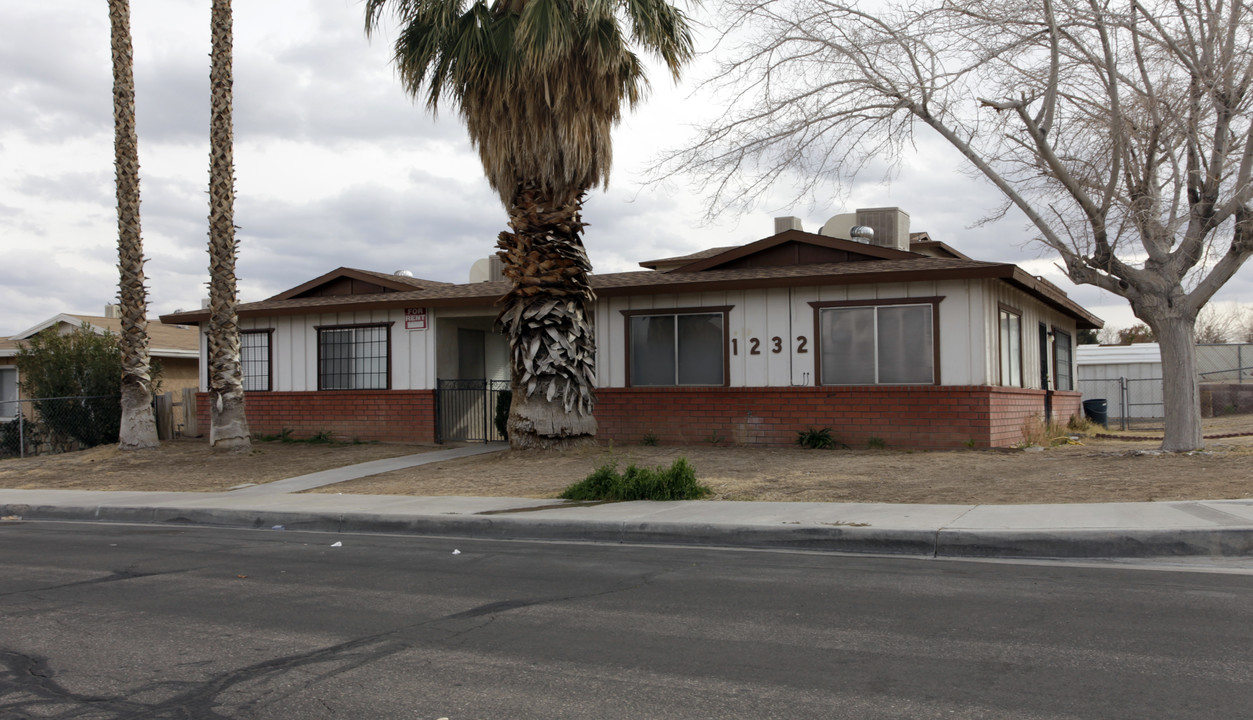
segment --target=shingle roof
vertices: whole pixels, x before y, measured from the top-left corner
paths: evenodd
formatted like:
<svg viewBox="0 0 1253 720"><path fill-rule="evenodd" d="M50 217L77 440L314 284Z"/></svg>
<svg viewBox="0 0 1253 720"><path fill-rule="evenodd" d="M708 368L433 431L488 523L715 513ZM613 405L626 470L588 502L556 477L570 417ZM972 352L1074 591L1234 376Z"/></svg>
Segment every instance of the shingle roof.
<svg viewBox="0 0 1253 720"><path fill-rule="evenodd" d="M946 279L999 278L1012 283L1080 321L1080 327L1101 327L1101 321L1067 298L1063 292L1011 264L993 263L965 259L920 256L907 259L748 268L680 273L640 271L589 276L590 283L599 296L606 297L656 293L700 292L709 290L887 282ZM363 309L412 307L491 306L511 287L508 282L498 281L435 287L407 292L326 297L307 297L240 304L237 312L242 316L302 314L334 307L338 312ZM164 322L200 323L208 319L207 309L161 316Z"/></svg>
<svg viewBox="0 0 1253 720"><path fill-rule="evenodd" d="M153 357L199 357L199 333L196 328L153 321L148 323L149 351ZM121 319L77 314L63 314L54 317L44 323L69 322L86 323L100 330L116 334L121 333ZM19 347L24 337L0 338L0 354L13 354Z"/></svg>
<svg viewBox="0 0 1253 720"><path fill-rule="evenodd" d="M199 354L199 332L195 328L173 324L165 324L161 322L150 321L147 328L150 354L158 355L165 351L191 351ZM72 317L114 334L120 334L122 327L122 319L80 315L69 315Z"/></svg>

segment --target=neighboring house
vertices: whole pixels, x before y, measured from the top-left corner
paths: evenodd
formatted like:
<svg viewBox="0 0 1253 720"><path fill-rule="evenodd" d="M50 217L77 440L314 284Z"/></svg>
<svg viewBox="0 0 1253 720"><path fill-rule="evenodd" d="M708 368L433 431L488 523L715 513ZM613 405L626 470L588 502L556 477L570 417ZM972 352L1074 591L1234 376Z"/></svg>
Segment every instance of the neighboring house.
<svg viewBox="0 0 1253 720"><path fill-rule="evenodd" d="M104 317L70 314L59 314L8 338L0 338L0 421L11 420L16 415L16 405L13 401L19 398L19 379L16 364L16 357L22 342L51 327L64 335L85 324L98 333L110 332L116 335L122 330L116 306L106 304ZM161 363L162 370L160 391L178 394L186 387L199 387L199 332L192 327L150 322L148 327L150 356Z"/></svg>
<svg viewBox="0 0 1253 720"><path fill-rule="evenodd" d="M632 444L651 434L663 443L728 442L773 445L792 445L800 429L829 427L839 440L855 446L877 437L893 447L1009 446L1021 440L1026 418L1048 414L1063 422L1079 411L1080 397L1073 384L1076 329L1097 329L1103 324L1055 286L1010 264L976 261L922 233L909 233L909 216L896 208L878 208L832 218L819 233L804 232L796 218L778 218L774 235L752 243L640 263L645 271L594 275L599 438ZM451 284L342 267L269 299L239 306L249 424L255 432L331 433L348 438L425 442L491 436L492 396L479 394L487 381L508 379L506 339L493 331L497 300L507 288L494 259L476 262L470 284ZM207 310L162 315L166 323L206 324Z"/></svg>

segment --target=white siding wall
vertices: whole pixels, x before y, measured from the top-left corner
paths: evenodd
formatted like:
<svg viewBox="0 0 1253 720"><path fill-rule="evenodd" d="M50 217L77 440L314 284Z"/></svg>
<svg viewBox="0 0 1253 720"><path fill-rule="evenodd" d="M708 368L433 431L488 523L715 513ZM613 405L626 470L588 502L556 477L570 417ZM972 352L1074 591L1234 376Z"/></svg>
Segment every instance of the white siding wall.
<svg viewBox="0 0 1253 720"><path fill-rule="evenodd" d="M818 350L816 344L812 301L879 300L944 296L939 305L941 383L948 385L986 384L988 357L995 358L995 348L986 353L982 347L989 334L983 323L987 313L982 304L986 291L983 281L943 281L877 285L829 286L609 298L599 301L596 312L598 384L603 387L626 387L625 310L732 306L727 333L736 350L729 356L731 387L771 387L813 385ZM990 337L995 342L995 303L992 311L993 325ZM776 336L782 351L773 353ZM759 354L751 354L755 338ZM802 341L803 337L806 352L798 352Z"/></svg>
<svg viewBox="0 0 1253 720"><path fill-rule="evenodd" d="M1012 309L1021 312L1022 350L1022 372L1024 387L1041 389L1041 373L1039 351L1039 324L1043 321L1050 329L1057 328L1070 334L1072 343L1071 377L1077 382L1076 368L1074 361L1078 341L1075 321L1004 282L988 280L983 282L983 292L987 300L983 305L983 321L981 325L987 339L983 365L987 384L999 384L999 351L999 310L1002 303ZM1048 351L1051 364L1053 356L1053 351L1051 346ZM1056 374L1050 367L1050 378Z"/></svg>
<svg viewBox="0 0 1253 720"><path fill-rule="evenodd" d="M318 314L310 316L279 316L268 318L244 318L240 320L241 330L273 329L272 370L275 391L317 391L317 327L391 322L391 385L393 389L426 389L434 387L435 347L434 333L435 313L428 311L428 330L405 330L403 309Z"/></svg>
<svg viewBox="0 0 1253 720"><path fill-rule="evenodd" d="M598 386L626 387L625 310L731 306L727 339L735 341L736 350L729 359L729 382L732 387L773 387L813 385L817 351L812 302L943 297L939 305L940 381L946 385L978 385L998 383L998 301L1023 312L1023 377L1028 387L1039 386L1037 326L1040 320L1076 335L1073 321L1000 281L958 280L874 285L828 286L605 298L595 305ZM456 366L456 327L459 317L476 326L485 317L484 310L429 310L427 330L405 330L403 309L241 319L241 329L274 329L272 351L274 390L283 391L317 390L317 326L392 322L392 389L434 389L439 369ZM503 338L489 338L489 364L496 365L504 358ZM773 352L777 336L781 352ZM751 354L755 338L759 354Z"/></svg>

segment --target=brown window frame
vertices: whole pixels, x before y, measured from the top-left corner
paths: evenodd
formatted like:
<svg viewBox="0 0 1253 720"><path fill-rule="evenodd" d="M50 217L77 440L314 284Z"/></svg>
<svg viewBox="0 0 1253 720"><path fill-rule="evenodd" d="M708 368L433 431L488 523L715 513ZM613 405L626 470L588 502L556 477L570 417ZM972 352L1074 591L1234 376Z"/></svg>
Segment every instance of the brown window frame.
<svg viewBox="0 0 1253 720"><path fill-rule="evenodd" d="M932 383L913 383L898 386L912 386L941 385L942 376L940 358L940 328L939 305L947 296L929 296L925 297L832 301L815 301L807 303L813 308L814 345L816 350L814 358L814 370L815 386L823 386L822 373L822 339L820 315L823 309L891 306L908 305L930 305L932 309L933 379ZM897 384L876 383L872 386L892 386Z"/></svg>
<svg viewBox="0 0 1253 720"><path fill-rule="evenodd" d="M320 325L314 326L316 336L317 356L317 363L316 367L318 391L335 392L351 392L365 390L392 390L392 329L394 321L386 322L362 323L335 325ZM378 327L386 328L386 383L384 388L325 388L323 383L322 330L341 330L361 328L375 328Z"/></svg>
<svg viewBox="0 0 1253 720"><path fill-rule="evenodd" d="M624 319L625 387L633 387L631 380L631 318L639 316L654 316L708 314L721 314L723 318L723 341L722 345L723 373L723 383L713 385L656 385L638 386L647 388L730 387L730 381L730 327L729 318L733 305L720 306L646 309L620 311Z"/></svg>
<svg viewBox="0 0 1253 720"><path fill-rule="evenodd" d="M1052 379L1053 389L1065 391L1074 391L1076 383L1074 362L1076 350L1075 335L1065 329L1052 324L1050 328L1053 339L1052 353L1053 370ZM1058 335L1065 335L1070 340L1070 362L1067 366L1067 374L1070 381L1070 388L1060 388L1057 383L1058 373L1056 368L1060 367L1058 360L1056 339Z"/></svg>
<svg viewBox="0 0 1253 720"><path fill-rule="evenodd" d="M997 369L998 385L1004 387L1026 387L1025 365L1024 358L1024 336L1023 329L1024 315L1023 310L999 301L996 322L997 346L998 350L997 361ZM1002 358L1005 352L1002 341L1001 330L1001 313L1007 313L1018 317L1018 356L1017 360L1019 377L1019 382L1015 385L1006 384L1003 374L1004 365Z"/></svg>

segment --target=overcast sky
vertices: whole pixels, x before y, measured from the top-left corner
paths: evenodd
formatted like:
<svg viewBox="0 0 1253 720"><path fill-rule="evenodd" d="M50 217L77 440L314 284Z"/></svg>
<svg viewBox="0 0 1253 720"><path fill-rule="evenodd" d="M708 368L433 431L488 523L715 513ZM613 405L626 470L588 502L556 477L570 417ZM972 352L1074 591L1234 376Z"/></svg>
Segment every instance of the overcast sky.
<svg viewBox="0 0 1253 720"><path fill-rule="evenodd" d="M454 112L434 118L404 95L389 64L392 29L367 42L360 0L235 0L234 88L239 290L243 302L260 300L341 266L381 271L411 270L417 277L465 283L472 261L489 255L507 219ZM104 1L45 0L37 3L4 2L0 9L0 295L0 336L11 335L61 312L100 314L117 292L109 22ZM981 260L1013 262L1066 288L1074 298L1117 327L1135 322L1122 298L1070 285L1036 245L1020 217L972 230L971 225L998 201L994 189L957 172L958 158L941 146L923 145L889 186L870 181L815 207L786 207L768 201L753 213L706 222L698 190L679 181L663 187L642 187L643 172L658 150L680 144L694 122L717 107L656 73L650 99L615 132L615 169L610 190L594 193L585 208L586 244L597 272L633 270L644 260L759 239L772 233L774 215L799 215L813 232L831 215L861 207L898 205L911 214L912 226ZM207 232L209 9L208 0L131 0L141 172L142 220L151 316L198 306L207 293ZM1253 299L1253 270L1246 266L1219 299Z"/></svg>

